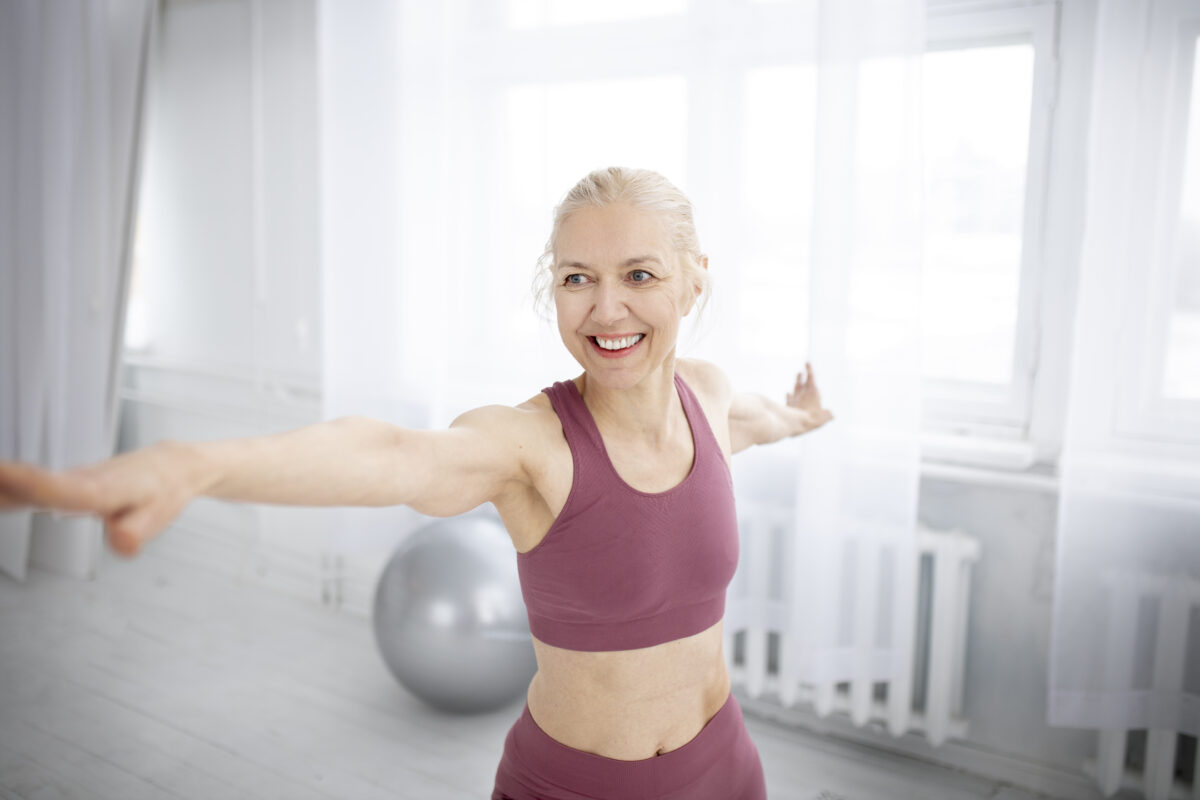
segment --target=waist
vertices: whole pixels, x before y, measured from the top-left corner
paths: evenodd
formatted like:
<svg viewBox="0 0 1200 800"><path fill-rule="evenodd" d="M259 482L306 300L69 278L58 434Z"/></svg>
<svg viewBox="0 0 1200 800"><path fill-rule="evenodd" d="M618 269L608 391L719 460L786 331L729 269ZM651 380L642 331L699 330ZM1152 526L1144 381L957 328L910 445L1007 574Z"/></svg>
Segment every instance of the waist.
<svg viewBox="0 0 1200 800"><path fill-rule="evenodd" d="M528 691L528 710L538 726L554 740L575 749L619 760L639 760L675 750L691 741L724 704L729 695L730 681L722 650L722 622L690 637L636 650L589 652L566 650L534 640L539 668Z"/></svg>
<svg viewBox="0 0 1200 800"><path fill-rule="evenodd" d="M583 651L611 653L653 649L653 644L687 632L679 641L684 641L708 629L724 615L725 595L723 590L683 606L674 606L653 615L631 619L622 614L610 612L610 619L596 619L595 613L588 613L586 620L575 619L558 608L559 618L538 613L531 602L533 590L523 585L531 632L535 638L543 643L553 641L556 647L568 653ZM640 587L628 587L619 593L637 606L649 603L637 599L636 591L646 591ZM620 662L621 658L600 658L588 662L604 664Z"/></svg>

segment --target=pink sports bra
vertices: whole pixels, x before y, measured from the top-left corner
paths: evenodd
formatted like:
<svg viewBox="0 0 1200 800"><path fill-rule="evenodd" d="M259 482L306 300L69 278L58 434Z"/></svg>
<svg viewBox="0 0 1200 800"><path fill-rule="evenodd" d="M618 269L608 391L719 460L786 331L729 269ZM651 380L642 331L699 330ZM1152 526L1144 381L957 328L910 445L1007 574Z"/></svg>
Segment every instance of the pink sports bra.
<svg viewBox="0 0 1200 800"><path fill-rule="evenodd" d="M532 634L546 644L579 651L611 651L646 647L697 634L723 617L726 588L732 579L738 560L738 533L730 470L695 395L678 375L674 382L693 435L694 451L692 470L678 486L661 493L640 492L623 482L612 465L595 422L573 382L559 382L544 390L559 418L574 461L573 482L566 504L539 545L517 556L520 579Z"/></svg>

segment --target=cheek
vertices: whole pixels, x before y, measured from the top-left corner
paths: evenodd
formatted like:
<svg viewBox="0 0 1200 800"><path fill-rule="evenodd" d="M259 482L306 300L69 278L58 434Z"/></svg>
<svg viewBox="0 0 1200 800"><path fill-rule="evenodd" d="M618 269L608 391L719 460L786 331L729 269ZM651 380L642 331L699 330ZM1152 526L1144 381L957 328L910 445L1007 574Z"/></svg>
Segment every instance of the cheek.
<svg viewBox="0 0 1200 800"><path fill-rule="evenodd" d="M577 327L579 322L578 318L577 303L572 303L570 295L556 294L554 298L554 306L556 323L561 335L565 338Z"/></svg>
<svg viewBox="0 0 1200 800"><path fill-rule="evenodd" d="M673 310L677 323L682 322L682 319L687 316L691 309L693 297L689 289L685 288L680 291L674 298L673 303Z"/></svg>

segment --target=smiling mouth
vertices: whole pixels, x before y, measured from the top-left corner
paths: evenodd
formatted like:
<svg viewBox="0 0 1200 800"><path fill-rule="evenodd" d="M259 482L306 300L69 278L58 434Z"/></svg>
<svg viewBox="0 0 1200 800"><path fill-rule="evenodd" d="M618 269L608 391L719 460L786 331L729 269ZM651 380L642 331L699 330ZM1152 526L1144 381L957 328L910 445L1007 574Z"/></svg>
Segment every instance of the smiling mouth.
<svg viewBox="0 0 1200 800"><path fill-rule="evenodd" d="M603 356L610 357L624 354L632 350L645 338L645 334L640 333L623 336L611 337L588 336L595 349Z"/></svg>

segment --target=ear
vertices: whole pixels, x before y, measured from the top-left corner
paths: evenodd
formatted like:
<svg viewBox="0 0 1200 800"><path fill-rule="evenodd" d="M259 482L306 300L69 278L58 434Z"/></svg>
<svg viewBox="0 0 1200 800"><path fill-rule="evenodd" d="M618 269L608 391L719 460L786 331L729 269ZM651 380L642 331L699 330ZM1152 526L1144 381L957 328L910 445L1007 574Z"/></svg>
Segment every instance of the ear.
<svg viewBox="0 0 1200 800"><path fill-rule="evenodd" d="M692 291L690 295L686 297L685 302L686 304L682 316L685 317L690 314L694 307L696 302L703 292L703 285L697 282L692 285ZM700 255L698 262L700 267L707 271L708 267L708 259L707 255Z"/></svg>
<svg viewBox="0 0 1200 800"><path fill-rule="evenodd" d="M700 282L693 285L693 303L700 297L704 290L704 286ZM709 260L707 255L701 255L699 258L699 265L706 273L709 266Z"/></svg>

